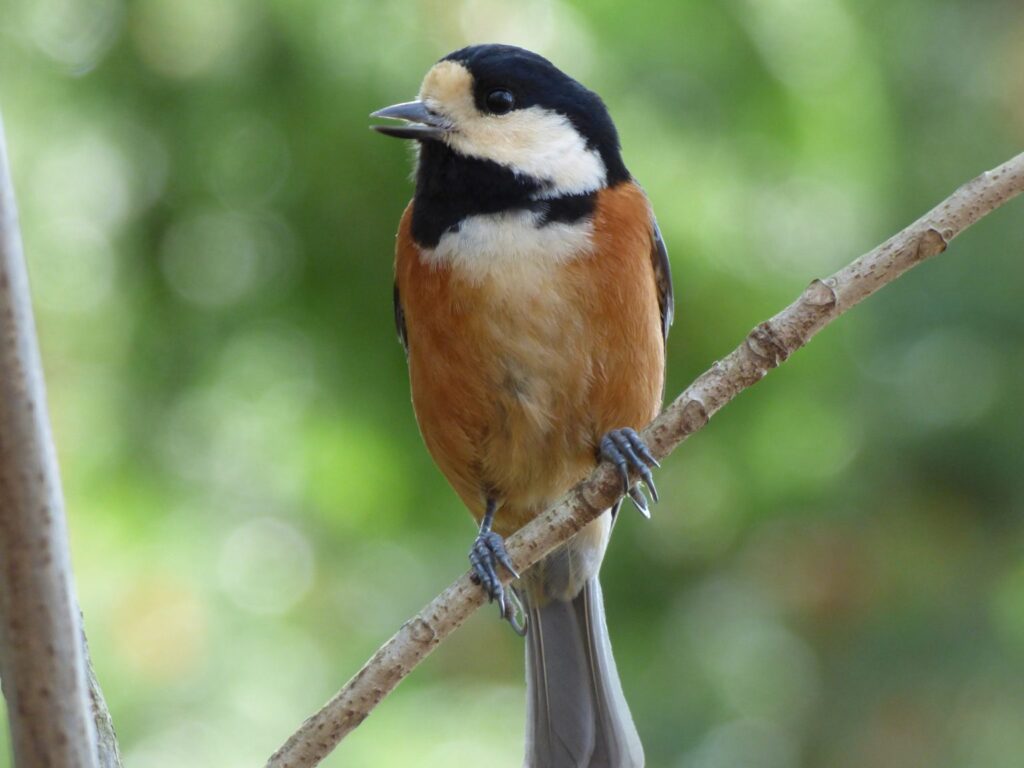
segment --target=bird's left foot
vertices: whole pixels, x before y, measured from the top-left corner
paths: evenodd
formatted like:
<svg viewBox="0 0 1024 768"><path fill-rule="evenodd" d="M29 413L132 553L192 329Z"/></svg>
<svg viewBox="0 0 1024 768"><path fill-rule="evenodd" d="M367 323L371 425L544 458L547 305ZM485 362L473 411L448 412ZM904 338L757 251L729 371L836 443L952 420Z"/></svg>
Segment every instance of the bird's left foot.
<svg viewBox="0 0 1024 768"><path fill-rule="evenodd" d="M660 500L650 468L661 466L636 431L630 428L622 428L609 431L600 441L600 457L616 465L623 481L623 493L627 494L645 516L650 516L642 493L638 488L631 488L629 473L631 469L638 473L647 487L654 502Z"/></svg>

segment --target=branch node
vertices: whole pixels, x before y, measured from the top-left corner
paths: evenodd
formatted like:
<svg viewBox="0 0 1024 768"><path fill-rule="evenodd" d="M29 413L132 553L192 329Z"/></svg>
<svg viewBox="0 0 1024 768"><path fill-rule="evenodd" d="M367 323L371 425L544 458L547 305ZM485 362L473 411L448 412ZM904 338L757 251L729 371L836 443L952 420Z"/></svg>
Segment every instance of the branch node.
<svg viewBox="0 0 1024 768"><path fill-rule="evenodd" d="M709 420L710 416L704 403L698 398L692 398L683 406L681 419L684 435L691 434L703 428Z"/></svg>
<svg viewBox="0 0 1024 768"><path fill-rule="evenodd" d="M424 619L419 615L409 623L409 628L410 636L417 642L425 644L433 644L436 640L437 633L435 629Z"/></svg>
<svg viewBox="0 0 1024 768"><path fill-rule="evenodd" d="M836 290L837 283L834 277L830 277L823 279L814 279L805 291L804 298L810 305L832 309L838 304L838 296Z"/></svg>
<svg viewBox="0 0 1024 768"><path fill-rule="evenodd" d="M770 369L776 367L787 359L789 353L786 347L779 338L775 330L769 322L764 322L753 329L746 338L746 345L750 352L763 363L764 367Z"/></svg>
<svg viewBox="0 0 1024 768"><path fill-rule="evenodd" d="M941 233L936 227L929 226L919 239L917 245L913 258L915 262L923 260L942 252L946 249L948 242L956 234L950 227Z"/></svg>

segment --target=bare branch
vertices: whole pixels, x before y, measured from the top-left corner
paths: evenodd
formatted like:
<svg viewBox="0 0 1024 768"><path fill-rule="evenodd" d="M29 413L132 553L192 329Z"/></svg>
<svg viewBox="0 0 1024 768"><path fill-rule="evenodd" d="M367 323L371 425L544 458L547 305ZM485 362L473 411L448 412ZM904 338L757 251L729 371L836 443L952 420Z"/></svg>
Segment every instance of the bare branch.
<svg viewBox="0 0 1024 768"><path fill-rule="evenodd" d="M942 203L896 235L828 278L813 281L798 299L775 316L754 328L741 344L688 387L643 433L656 458L663 459L690 435L702 428L712 415L786 359L835 318L921 262L945 250L950 240L1024 190L1024 154L1019 155L961 187ZM482 589L472 583L467 572L403 626L321 710L307 720L267 762L267 768L307 768L317 765L413 668L485 601ZM603 464L553 508L537 518L509 539L506 545L518 570L523 571L607 509L621 492L621 482L609 464Z"/></svg>
<svg viewBox="0 0 1024 768"><path fill-rule="evenodd" d="M96 730L97 742L98 768L122 768L122 764L119 746L112 718L97 677L93 668L86 636L83 631L82 642L87 675L91 713Z"/></svg>
<svg viewBox="0 0 1024 768"><path fill-rule="evenodd" d="M79 613L74 593L61 487L47 412L45 391L3 132L0 122L0 677L7 702L15 765L93 768L98 766L97 744ZM105 768L118 763L105 761Z"/></svg>

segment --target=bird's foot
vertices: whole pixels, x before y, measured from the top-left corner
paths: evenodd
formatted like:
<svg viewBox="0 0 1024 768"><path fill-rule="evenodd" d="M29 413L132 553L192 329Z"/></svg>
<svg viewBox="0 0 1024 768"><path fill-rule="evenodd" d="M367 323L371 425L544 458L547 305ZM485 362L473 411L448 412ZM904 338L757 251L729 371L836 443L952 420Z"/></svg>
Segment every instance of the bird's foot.
<svg viewBox="0 0 1024 768"><path fill-rule="evenodd" d="M614 464L617 468L623 481L623 491L646 517L651 516L643 493L639 487L631 487L629 473L631 468L639 474L643 482L647 487L654 502L658 501L659 497L650 468L661 466L636 431L630 428L622 428L609 431L600 442L600 457Z"/></svg>
<svg viewBox="0 0 1024 768"><path fill-rule="evenodd" d="M469 554L469 559L473 569L472 580L482 586L487 594L490 602L498 601L502 618L508 621L514 630L521 635L525 632L525 613L517 597L511 587L507 589L503 586L496 570L499 564L514 578L519 578L505 547L503 538L492 530L481 530L473 544Z"/></svg>

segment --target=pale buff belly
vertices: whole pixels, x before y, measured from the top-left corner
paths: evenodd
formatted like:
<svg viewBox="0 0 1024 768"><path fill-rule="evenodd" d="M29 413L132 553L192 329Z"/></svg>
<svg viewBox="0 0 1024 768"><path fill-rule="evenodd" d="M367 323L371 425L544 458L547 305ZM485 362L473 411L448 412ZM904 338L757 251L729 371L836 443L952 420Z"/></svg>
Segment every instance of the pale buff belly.
<svg viewBox="0 0 1024 768"><path fill-rule="evenodd" d="M495 306L485 324L489 348L492 401L488 430L479 448L481 468L487 482L499 489L508 507L533 514L552 503L594 466L595 437L588 406L594 379L594 363L588 337L585 309L579 306L574 295L565 296L549 283L533 295L518 294L515 307Z"/></svg>
<svg viewBox="0 0 1024 768"><path fill-rule="evenodd" d="M482 483L495 491L502 503L504 520L529 518L554 502L595 466L595 438L588 406L594 379L593 333L588 317L589 289L582 266L591 258L590 224L535 226L533 214L477 217L431 255L435 260L444 257L457 281L454 289L469 320L464 342L478 347L471 351L487 384L489 411L476 453Z"/></svg>

